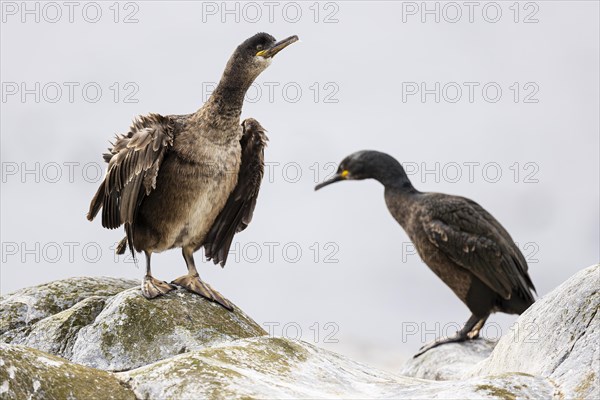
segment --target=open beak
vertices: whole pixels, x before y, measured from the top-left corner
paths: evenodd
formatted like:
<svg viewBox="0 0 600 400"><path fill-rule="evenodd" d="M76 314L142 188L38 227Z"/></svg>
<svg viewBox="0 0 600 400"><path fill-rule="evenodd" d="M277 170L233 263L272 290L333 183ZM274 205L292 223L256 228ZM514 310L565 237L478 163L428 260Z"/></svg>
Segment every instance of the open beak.
<svg viewBox="0 0 600 400"><path fill-rule="evenodd" d="M316 191L326 186L334 183L339 181L346 180L348 175L346 170L341 173L336 174L331 178L315 186L315 191Z"/></svg>
<svg viewBox="0 0 600 400"><path fill-rule="evenodd" d="M270 58L274 56L282 50L291 44L299 40L298 35L293 35L276 43L271 47L267 49L259 51L255 56L260 56L266 58Z"/></svg>

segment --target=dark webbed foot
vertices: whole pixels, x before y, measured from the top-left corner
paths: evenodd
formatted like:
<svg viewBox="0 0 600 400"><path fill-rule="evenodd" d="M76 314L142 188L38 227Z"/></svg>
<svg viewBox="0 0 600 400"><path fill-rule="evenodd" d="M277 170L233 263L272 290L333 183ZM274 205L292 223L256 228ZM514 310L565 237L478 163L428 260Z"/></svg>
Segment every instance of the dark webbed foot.
<svg viewBox="0 0 600 400"><path fill-rule="evenodd" d="M416 358L428 351L443 344L452 343L465 342L463 341L471 340L468 335L461 335L461 332L457 332L455 335L445 338L439 338L434 341L423 346L419 350L419 352L414 355L413 358Z"/></svg>
<svg viewBox="0 0 600 400"><path fill-rule="evenodd" d="M198 274L193 275L185 275L178 278L172 282L172 283L185 288L190 291L200 295L219 304L228 310L233 312L233 307L221 294L206 283L201 280Z"/></svg>
<svg viewBox="0 0 600 400"><path fill-rule="evenodd" d="M478 339L481 329L487 320L488 316L482 318L472 315L469 320L465 323L464 327L454 335L446 338L440 338L431 343L427 344L420 348L418 353L412 357L416 358L428 351L443 344L463 342L470 340Z"/></svg>
<svg viewBox="0 0 600 400"><path fill-rule="evenodd" d="M157 279L151 276L147 275L142 282L141 288L142 294L145 298L150 299L166 294L170 291L175 289L175 287L166 282Z"/></svg>

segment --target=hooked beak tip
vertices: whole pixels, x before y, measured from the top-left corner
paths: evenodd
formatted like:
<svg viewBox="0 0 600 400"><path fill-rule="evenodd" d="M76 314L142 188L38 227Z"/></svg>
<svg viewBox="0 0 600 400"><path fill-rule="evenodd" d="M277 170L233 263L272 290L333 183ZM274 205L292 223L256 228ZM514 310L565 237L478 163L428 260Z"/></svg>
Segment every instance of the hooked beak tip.
<svg viewBox="0 0 600 400"><path fill-rule="evenodd" d="M314 189L316 192L324 187L339 181L346 179L345 177L339 174L336 174L331 178L316 185Z"/></svg>
<svg viewBox="0 0 600 400"><path fill-rule="evenodd" d="M270 48L260 51L255 55L267 58L271 58L273 57L288 46L298 41L299 39L297 35L293 35L280 41L276 43Z"/></svg>

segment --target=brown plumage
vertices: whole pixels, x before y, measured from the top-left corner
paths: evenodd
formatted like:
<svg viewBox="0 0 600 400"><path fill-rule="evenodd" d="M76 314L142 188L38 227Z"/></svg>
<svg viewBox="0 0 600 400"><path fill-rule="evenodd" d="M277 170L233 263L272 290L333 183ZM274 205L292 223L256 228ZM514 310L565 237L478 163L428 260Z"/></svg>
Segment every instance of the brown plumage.
<svg viewBox="0 0 600 400"><path fill-rule="evenodd" d="M127 134L118 136L104 158L108 163L107 173L91 202L87 218L92 221L102 207L102 226L111 229L124 225L126 236L118 245L117 252L122 254L128 246L132 253L143 251L146 256L146 275L142 284L142 292L145 297L152 298L173 290L174 286L151 277L150 254L178 247L182 250L189 273L172 282L231 309L231 303L199 278L192 254L205 244L210 246L210 257L224 265L234 232L245 228L251 219L262 174L264 139L264 129L254 120L249 120L240 125L240 117L246 92L255 79L270 63L273 56L298 38L293 36L278 42L267 33L260 33L248 39L238 46L228 62L219 84L207 102L194 114L163 116L156 114L140 117L134 122ZM205 241L211 230L210 242ZM238 209L239 217L233 212Z"/></svg>
<svg viewBox="0 0 600 400"><path fill-rule="evenodd" d="M114 229L124 224L129 247L134 255L133 248L133 229L138 208L145 196L149 195L156 187L157 175L166 152L170 150L173 144L175 125L171 119L157 114L151 114L147 116L140 116L134 122L126 135L117 135L116 140L103 156L108 165L105 178L92 199L87 219L92 221L102 207L102 226L109 229Z"/></svg>
<svg viewBox="0 0 600 400"><path fill-rule="evenodd" d="M256 119L249 118L242 122L243 134L241 141L241 165L238 177L238 183L207 235L204 242L204 248L207 259L212 259L215 264L219 264L224 267L234 235L244 230L251 222L264 172L264 152L268 139L265 134L265 130Z"/></svg>
<svg viewBox="0 0 600 400"><path fill-rule="evenodd" d="M316 190L338 181L347 180L376 179L385 186L385 202L391 214L407 233L421 258L429 267L457 296L470 310L472 315L463 328L453 337L438 340L422 348L418 355L440 344L467 340L476 338L488 317L493 311L519 315L535 301L532 292L534 286L528 274L526 260L508 233L495 218L478 204L467 198L439 193L421 193L413 187L400 163L387 154L374 151L359 151L345 158L340 164L337 175L318 185Z"/></svg>

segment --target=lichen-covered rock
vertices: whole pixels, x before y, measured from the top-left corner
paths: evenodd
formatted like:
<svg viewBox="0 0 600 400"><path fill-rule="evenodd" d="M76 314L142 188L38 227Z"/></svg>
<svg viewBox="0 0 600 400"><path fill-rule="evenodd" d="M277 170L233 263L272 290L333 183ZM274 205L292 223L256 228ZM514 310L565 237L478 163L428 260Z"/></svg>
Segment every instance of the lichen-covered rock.
<svg viewBox="0 0 600 400"><path fill-rule="evenodd" d="M119 371L131 369L188 351L213 345L219 342L264 335L265 331L237 307L231 312L219 305L182 289L176 290L150 301L143 297L139 289L133 288L122 292L108 300L102 310L92 323L80 329L72 349L71 360L78 363L100 369Z"/></svg>
<svg viewBox="0 0 600 400"><path fill-rule="evenodd" d="M32 327L34 323L42 319L58 313L71 307L77 303L91 296L112 296L126 289L140 285L136 281L103 277L94 278L84 277L56 281L41 285L22 289L8 295L0 297L0 341L9 343L15 340L22 340Z"/></svg>
<svg viewBox="0 0 600 400"><path fill-rule="evenodd" d="M13 344L20 344L64 357L80 364L107 370L124 370L139 367L184 352L224 341L263 335L267 334L260 326L236 307L233 313L195 294L180 289L150 301L141 296L138 282L111 278L72 278L31 288L23 289L0 299L0 315L2 319L1 341Z"/></svg>
<svg viewBox="0 0 600 400"><path fill-rule="evenodd" d="M43 319L34 324L25 337L18 340L13 340L13 344L20 344L40 350L66 358L72 358L72 349L80 329L89 324L91 324L102 310L106 301L106 297L96 296L91 296L77 303L72 307L53 315Z"/></svg>
<svg viewBox="0 0 600 400"><path fill-rule="evenodd" d="M503 336L489 358L481 362L468 376L487 375L517 371L549 378L559 386L565 398L594 399L600 398L600 347L600 314L600 266L596 265L581 271L547 295L540 299L518 318L517 325L518 329L512 329L507 335Z"/></svg>
<svg viewBox="0 0 600 400"><path fill-rule="evenodd" d="M37 350L22 346L0 343L0 399L39 399L43 400L52 399L120 399L135 400L134 393L110 373L71 363L64 359Z"/></svg>
<svg viewBox="0 0 600 400"><path fill-rule="evenodd" d="M304 342L264 336L266 332L238 308L231 312L196 295L180 289L151 301L144 299L136 282L105 278L77 278L22 290L0 299L1 339L14 344L0 344L0 398L111 398L194 398L314 398L483 399L522 399L600 398L600 385L598 381L600 328L600 266L594 266L581 272L537 302L517 320L520 329L513 329L495 345L484 340L440 346L407 363L403 376L374 369ZM41 352L32 347L66 357L60 358ZM100 369L123 372L110 373Z"/></svg>
<svg viewBox="0 0 600 400"><path fill-rule="evenodd" d="M428 399L456 398L467 399L496 398L553 398L557 391L548 380L523 374L506 374L494 377L474 378L468 380L437 382L399 376L369 367L304 342L280 338L261 337L241 340L176 356L141 368L117 374L135 393L138 398L196 398L211 399L234 398L373 398Z"/></svg>
<svg viewBox="0 0 600 400"><path fill-rule="evenodd" d="M481 338L476 340L459 343L451 343L436 347L415 358L408 360L402 372L402 375L425 379L440 380L448 380L459 379L479 362L487 358L491 353L497 342L486 340Z"/></svg>

